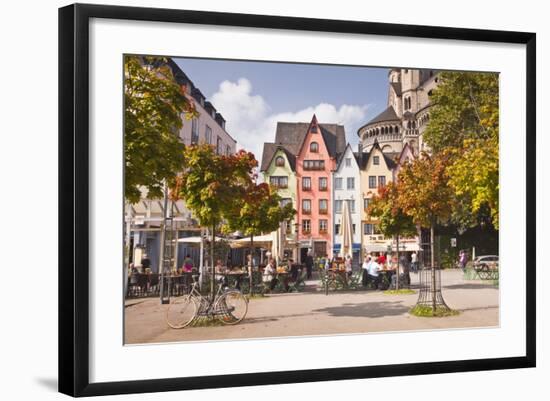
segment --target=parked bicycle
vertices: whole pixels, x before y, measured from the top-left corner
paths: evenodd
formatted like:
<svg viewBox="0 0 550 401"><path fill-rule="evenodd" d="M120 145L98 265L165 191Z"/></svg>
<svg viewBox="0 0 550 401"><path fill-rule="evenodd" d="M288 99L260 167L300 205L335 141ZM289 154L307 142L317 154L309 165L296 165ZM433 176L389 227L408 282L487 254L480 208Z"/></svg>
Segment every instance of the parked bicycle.
<svg viewBox="0 0 550 401"><path fill-rule="evenodd" d="M216 293L214 296L203 296L198 289L198 283L197 276L193 276L193 282L190 293L175 299L169 306L166 313L166 322L171 328L180 329L189 325L196 319L200 317L215 317L224 324L233 325L239 323L245 318L248 308L248 300L241 292L235 289L225 289L221 280Z"/></svg>

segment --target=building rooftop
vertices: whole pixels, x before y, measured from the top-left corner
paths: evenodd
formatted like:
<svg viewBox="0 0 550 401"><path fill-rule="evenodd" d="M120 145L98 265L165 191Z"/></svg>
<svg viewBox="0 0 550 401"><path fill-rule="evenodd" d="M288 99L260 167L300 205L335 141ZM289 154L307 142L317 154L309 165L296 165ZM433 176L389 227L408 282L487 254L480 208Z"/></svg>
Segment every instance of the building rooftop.
<svg viewBox="0 0 550 401"><path fill-rule="evenodd" d="M264 143L261 167L261 171L267 170L275 152L278 147L284 148L290 163L295 163L295 159L299 153L308 131L310 123L302 123L278 122L276 130L275 143ZM339 153L344 151L346 146L344 126L336 124L318 124L325 143L330 156L336 158ZM294 160L290 161L292 157Z"/></svg>

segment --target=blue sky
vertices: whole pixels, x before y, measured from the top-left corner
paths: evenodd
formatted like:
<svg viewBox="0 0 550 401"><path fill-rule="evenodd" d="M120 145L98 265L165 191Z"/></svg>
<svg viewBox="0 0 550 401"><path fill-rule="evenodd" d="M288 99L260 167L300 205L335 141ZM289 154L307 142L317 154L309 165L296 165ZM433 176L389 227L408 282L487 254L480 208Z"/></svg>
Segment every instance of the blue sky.
<svg viewBox="0 0 550 401"><path fill-rule="evenodd" d="M176 62L194 83L222 114L227 122L226 127L228 132L238 141L238 145L254 152L259 160L263 143L274 141L276 121L309 121L314 112L321 123L339 123L345 126L347 140L355 149L358 141L356 131L360 126L385 109L387 98L387 68L378 68L259 62L174 58Z"/></svg>

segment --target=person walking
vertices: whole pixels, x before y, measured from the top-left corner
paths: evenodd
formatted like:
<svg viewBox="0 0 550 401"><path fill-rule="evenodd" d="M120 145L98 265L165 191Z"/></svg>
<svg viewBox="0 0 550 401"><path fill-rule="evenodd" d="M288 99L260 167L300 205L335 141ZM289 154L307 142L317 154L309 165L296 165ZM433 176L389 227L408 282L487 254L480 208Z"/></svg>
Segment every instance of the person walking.
<svg viewBox="0 0 550 401"><path fill-rule="evenodd" d="M413 251L411 255L411 270L415 273L419 272L418 271L418 256L416 252L417 251Z"/></svg>
<svg viewBox="0 0 550 401"><path fill-rule="evenodd" d="M305 259L305 264L307 272L307 279L311 279L312 275L312 271L314 260L313 262L313 257L311 251L308 251L308 253Z"/></svg>

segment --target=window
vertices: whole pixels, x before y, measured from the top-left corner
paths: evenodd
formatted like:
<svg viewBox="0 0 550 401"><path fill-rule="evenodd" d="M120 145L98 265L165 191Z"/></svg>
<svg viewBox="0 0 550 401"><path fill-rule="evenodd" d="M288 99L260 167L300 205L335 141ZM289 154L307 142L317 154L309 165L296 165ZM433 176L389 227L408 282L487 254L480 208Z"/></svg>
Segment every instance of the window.
<svg viewBox="0 0 550 401"><path fill-rule="evenodd" d="M270 185L271 185L276 188L287 188L288 186L288 177L286 176L271 176L270 179Z"/></svg>
<svg viewBox="0 0 550 401"><path fill-rule="evenodd" d="M335 200L334 205L334 209L335 213L339 214L342 213L342 200Z"/></svg>
<svg viewBox="0 0 550 401"><path fill-rule="evenodd" d="M285 233L288 234L292 234L292 226L291 221L287 221L283 224L285 224Z"/></svg>
<svg viewBox="0 0 550 401"><path fill-rule="evenodd" d="M351 213L355 213L355 200L347 200L348 206L349 209Z"/></svg>
<svg viewBox="0 0 550 401"><path fill-rule="evenodd" d="M191 142L191 144L197 144L199 139L198 123L198 119L193 117L192 122Z"/></svg>
<svg viewBox="0 0 550 401"><path fill-rule="evenodd" d="M320 220L319 221L319 232L320 234L324 234L327 233L328 227L328 220L322 219Z"/></svg>
<svg viewBox="0 0 550 401"><path fill-rule="evenodd" d="M352 224L352 229L354 235L356 232L356 224Z"/></svg>
<svg viewBox="0 0 550 401"><path fill-rule="evenodd" d="M320 177L319 180L319 190L322 191L326 191L328 187L328 181L326 177Z"/></svg>
<svg viewBox="0 0 550 401"><path fill-rule="evenodd" d="M335 178L335 183L334 181L335 187L336 190L341 190L342 188L342 184L343 180L340 176L340 178Z"/></svg>
<svg viewBox="0 0 550 401"><path fill-rule="evenodd" d="M319 152L319 146L317 142L311 142L310 145L310 152L317 153Z"/></svg>
<svg viewBox="0 0 550 401"><path fill-rule="evenodd" d="M309 177L303 177L302 180L302 189L305 191L310 191L311 189L311 178Z"/></svg>
<svg viewBox="0 0 550 401"><path fill-rule="evenodd" d="M315 126L312 126L310 132L313 133L317 133L317 126L313 125Z"/></svg>
<svg viewBox="0 0 550 401"><path fill-rule="evenodd" d="M373 156L373 163L374 165L378 165L380 164L380 160L379 156Z"/></svg>
<svg viewBox="0 0 550 401"><path fill-rule="evenodd" d="M285 165L285 161L283 157L282 156L278 156L275 161L276 166L283 167Z"/></svg>
<svg viewBox="0 0 550 401"><path fill-rule="evenodd" d="M378 179L378 186L380 187L384 187L386 184L386 177L384 176L379 176Z"/></svg>
<svg viewBox="0 0 550 401"><path fill-rule="evenodd" d="M345 161L345 167L351 167L351 158L346 158Z"/></svg>
<svg viewBox="0 0 550 401"><path fill-rule="evenodd" d="M347 189L350 190L355 189L355 182L354 177L348 177L347 180Z"/></svg>
<svg viewBox="0 0 550 401"><path fill-rule="evenodd" d="M231 149L229 145L226 145L226 154L228 157L231 153Z"/></svg>
<svg viewBox="0 0 550 401"><path fill-rule="evenodd" d="M222 143L221 139L218 135L216 145L216 152L218 155L222 153L221 152Z"/></svg>
<svg viewBox="0 0 550 401"><path fill-rule="evenodd" d="M207 125L205 127L205 143L207 144L211 144L212 142L212 132L211 128Z"/></svg>
<svg viewBox="0 0 550 401"><path fill-rule="evenodd" d="M289 204L292 204L292 199L290 198L282 198L280 202L280 206L283 207L284 207Z"/></svg>
<svg viewBox="0 0 550 401"><path fill-rule="evenodd" d="M371 201L371 199L369 198L364 198L364 209L367 210L369 205Z"/></svg>
<svg viewBox="0 0 550 401"><path fill-rule="evenodd" d="M319 202L319 213L322 214L327 214L328 212L328 200L324 199L320 199Z"/></svg>
<svg viewBox="0 0 550 401"><path fill-rule="evenodd" d="M339 235L340 233L340 224L335 224L334 233L335 235Z"/></svg>
<svg viewBox="0 0 550 401"><path fill-rule="evenodd" d="M324 160L305 160L303 166L305 171L306 170L324 170L325 167Z"/></svg>
<svg viewBox="0 0 550 401"><path fill-rule="evenodd" d="M373 233L373 225L371 224L364 224L364 235L372 235Z"/></svg>
<svg viewBox="0 0 550 401"><path fill-rule="evenodd" d="M303 220L302 223L302 232L305 233L310 233L311 231L311 225L310 220Z"/></svg>
<svg viewBox="0 0 550 401"><path fill-rule="evenodd" d="M302 200L302 213L307 214L311 214L311 200L307 199L303 199L305 200Z"/></svg>
<svg viewBox="0 0 550 401"><path fill-rule="evenodd" d="M369 188L376 188L376 178L378 177L374 176L369 176Z"/></svg>

